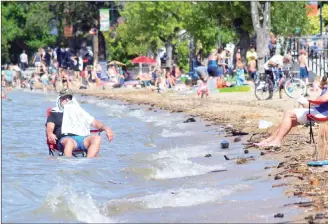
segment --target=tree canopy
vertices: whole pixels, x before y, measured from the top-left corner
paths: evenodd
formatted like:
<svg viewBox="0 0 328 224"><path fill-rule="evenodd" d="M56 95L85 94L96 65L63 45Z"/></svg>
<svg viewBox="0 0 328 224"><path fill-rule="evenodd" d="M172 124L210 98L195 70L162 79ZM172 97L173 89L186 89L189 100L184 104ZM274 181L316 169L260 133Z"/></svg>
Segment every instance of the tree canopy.
<svg viewBox="0 0 328 224"><path fill-rule="evenodd" d="M173 2L169 1L141 2L127 2L123 3L115 2L2 2L2 45L2 61L13 60L15 54L25 48L34 51L39 47L52 46L66 40L63 36L63 27L65 23L74 25L74 33L79 38L84 38L89 36L88 32L92 27L96 27L100 8L114 8L116 17L121 16L123 22L119 24L114 24L109 32L103 32L109 54L109 59L113 59L126 61L137 55L146 54L150 49L155 54L158 49L164 47L175 54L183 66L190 53L189 42L193 43L197 48L203 48L205 54L218 44L234 43L245 49L256 35L253 25L251 13L251 3L234 1L226 2ZM319 16L310 17L306 16L305 2L273 2L271 5L270 24L269 30L277 35L287 36L295 35L296 28L300 28L300 35L307 34L314 34L319 32ZM54 20L59 31L58 37L50 34L50 25ZM328 8L326 4L323 8L323 26L328 24Z"/></svg>

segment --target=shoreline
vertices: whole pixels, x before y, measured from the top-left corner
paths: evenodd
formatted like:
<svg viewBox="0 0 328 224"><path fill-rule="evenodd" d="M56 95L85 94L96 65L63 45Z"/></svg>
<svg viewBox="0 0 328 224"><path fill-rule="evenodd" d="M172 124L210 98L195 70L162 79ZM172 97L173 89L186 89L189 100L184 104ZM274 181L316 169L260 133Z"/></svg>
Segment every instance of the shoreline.
<svg viewBox="0 0 328 224"><path fill-rule="evenodd" d="M108 99L124 101L132 104L143 105L150 105L153 109L158 108L173 112L181 112L191 116L199 116L209 125L221 125L236 132L245 132L249 135L240 136L244 142L251 140L255 141L268 136L277 126L281 120L283 113L287 108L289 110L297 107L296 101L284 95L282 99L278 99L277 93L272 100L266 101L257 101L252 91L248 92L230 93L212 93L209 98L201 99L194 93L186 95L180 95L175 92L169 92L162 94L144 89L123 88L125 89L95 90L85 90L73 89L74 93ZM303 210L302 214L292 218L291 221L298 222L308 222L312 220L316 223L327 222L328 218L328 169L322 168L311 168L307 167L306 163L311 160L314 146L305 142L309 140L309 127L297 126L286 136L279 150L273 150L259 149L263 158L279 161L279 164L275 167L266 167L263 169L270 169L269 178L278 182L271 187L285 187L285 194L289 197L298 197L308 201L285 206L297 206ZM267 129L258 129L259 120L266 120L272 122L273 125ZM314 128L316 143L317 141L317 128ZM314 92L310 98L315 98ZM249 151L255 148L248 148Z"/></svg>

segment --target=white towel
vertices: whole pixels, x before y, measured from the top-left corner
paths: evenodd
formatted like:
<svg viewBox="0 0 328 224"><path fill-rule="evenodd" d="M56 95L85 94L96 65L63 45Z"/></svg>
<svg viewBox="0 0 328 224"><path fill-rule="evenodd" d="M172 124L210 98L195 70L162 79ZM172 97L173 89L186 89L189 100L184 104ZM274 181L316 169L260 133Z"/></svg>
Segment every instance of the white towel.
<svg viewBox="0 0 328 224"><path fill-rule="evenodd" d="M62 134L67 134L69 133L81 136L86 136L90 135L90 126L94 118L82 108L80 106L78 102L77 102L74 97L70 102L65 105L64 104L64 108L60 106L59 98L58 97L57 103L57 107L53 108L52 112L63 112L62 130Z"/></svg>

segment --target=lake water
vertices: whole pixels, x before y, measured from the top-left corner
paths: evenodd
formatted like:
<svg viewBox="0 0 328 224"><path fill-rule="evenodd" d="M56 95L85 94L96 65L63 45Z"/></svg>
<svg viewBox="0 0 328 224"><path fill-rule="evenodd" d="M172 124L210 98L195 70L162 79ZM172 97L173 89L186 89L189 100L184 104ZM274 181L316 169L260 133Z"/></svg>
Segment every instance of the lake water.
<svg viewBox="0 0 328 224"><path fill-rule="evenodd" d="M277 165L278 161L262 160L258 152L253 151L246 156L254 156L257 160L238 166L235 161L225 161L223 155L227 155L231 157L244 156L241 143L232 143L233 138L225 138L231 141L230 149L220 149L220 142L224 137L221 126L207 126L198 117L194 123L183 123L188 117L181 113L171 113L164 111L149 111L147 106L142 107L112 100L101 100L95 97L76 96L82 107L96 118L110 126L115 134L115 138L110 144L103 135L99 157L93 159L56 157L49 156L45 135L46 109L53 106L57 96L52 93L32 92L25 90L14 90L6 96L12 101L2 99L2 222L65 222L69 223L84 222L113 222L117 223L146 222L262 222L286 222L301 211L293 208L282 206L298 199L285 197L283 193L284 188L272 188L272 184L281 183L268 179L269 169L264 169L265 166ZM284 213L284 218L278 219L272 217L277 213ZM226 172L210 172L226 168ZM204 156L211 153L209 159Z"/></svg>

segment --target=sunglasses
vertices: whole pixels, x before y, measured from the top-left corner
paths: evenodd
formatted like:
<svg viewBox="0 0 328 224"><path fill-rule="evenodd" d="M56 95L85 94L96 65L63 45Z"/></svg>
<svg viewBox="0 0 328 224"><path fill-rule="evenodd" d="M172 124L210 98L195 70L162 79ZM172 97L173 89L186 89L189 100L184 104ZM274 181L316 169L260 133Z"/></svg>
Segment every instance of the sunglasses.
<svg viewBox="0 0 328 224"><path fill-rule="evenodd" d="M60 98L62 100L68 100L66 99L72 100L72 96L71 95L67 95Z"/></svg>

